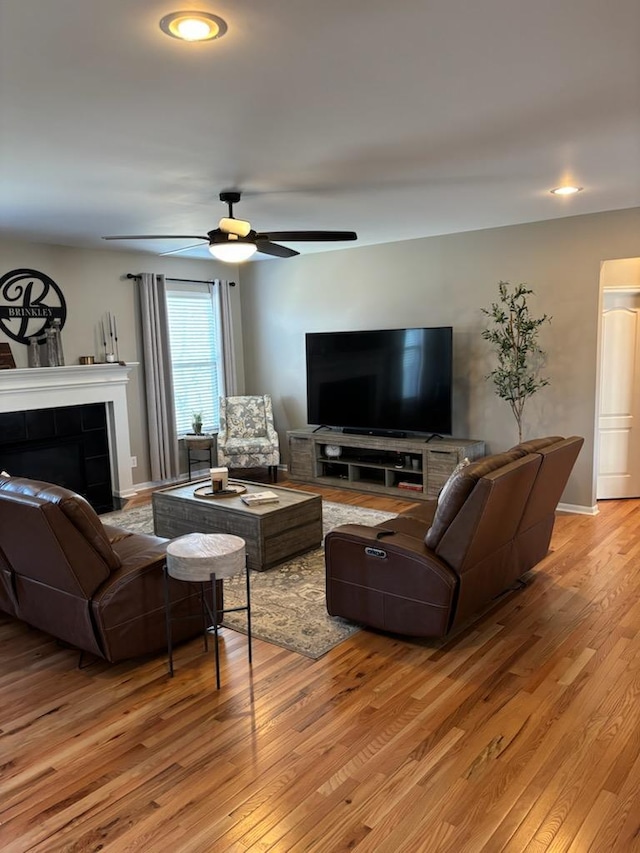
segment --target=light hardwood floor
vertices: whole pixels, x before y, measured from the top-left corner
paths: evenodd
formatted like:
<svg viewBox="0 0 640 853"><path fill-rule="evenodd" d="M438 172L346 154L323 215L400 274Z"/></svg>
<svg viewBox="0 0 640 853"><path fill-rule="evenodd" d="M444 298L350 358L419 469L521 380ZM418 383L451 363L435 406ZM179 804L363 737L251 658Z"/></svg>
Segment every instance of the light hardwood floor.
<svg viewBox="0 0 640 853"><path fill-rule="evenodd" d="M534 571L532 584L503 600L474 624L444 644L362 631L317 661L255 640L253 670L247 669L245 637L223 630L222 690L215 691L212 656L202 655L200 639L178 648L175 679L168 679L164 657L76 669L77 656L45 635L0 615L0 850L5 851L216 851L354 851L364 853L569 851L640 851L640 501L603 501L599 517L558 516L550 555ZM395 510L385 498L321 490L327 498Z"/></svg>

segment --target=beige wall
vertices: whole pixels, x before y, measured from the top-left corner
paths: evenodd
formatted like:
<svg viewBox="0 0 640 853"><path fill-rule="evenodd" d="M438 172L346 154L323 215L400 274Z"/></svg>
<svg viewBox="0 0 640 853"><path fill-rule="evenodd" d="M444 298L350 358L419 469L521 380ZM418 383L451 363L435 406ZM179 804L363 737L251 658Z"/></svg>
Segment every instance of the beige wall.
<svg viewBox="0 0 640 853"><path fill-rule="evenodd" d="M132 455L137 456L138 466L133 471L133 483L148 483L150 479L146 417L143 400L144 381L140 324L135 281L124 278L127 273L154 272L173 277L204 279L223 278L238 281L237 268L214 261L191 260L132 252L122 252L106 250L89 250L15 241L0 241L0 276L16 268L31 268L49 275L61 289L67 304L67 320L62 335L66 364L78 363L78 356L92 354L102 357L97 331L100 320L109 310L117 319L120 358L128 362L139 362L140 366L132 370L128 390L131 448ZM238 362L240 381L243 381L242 343L239 286L232 290L232 296L237 339L239 343ZM0 341L9 341L17 367L27 367L27 347L11 340L0 330Z"/></svg>
<svg viewBox="0 0 640 853"><path fill-rule="evenodd" d="M415 326L452 325L454 329L454 435L487 440L489 451L503 450L517 441L516 426L507 404L496 397L492 386L484 377L492 365L488 345L479 337L485 321L480 309L497 299L497 281L526 282L536 292L531 304L534 314L552 314L551 326L543 327L540 340L548 355L546 372L552 383L529 402L525 411L525 435L578 434L585 437L585 445L563 499L567 503L589 508L595 505L593 462L601 264L606 260L640 256L640 208L368 247L359 247L283 260L271 260L250 264L242 269L242 311L247 392L273 394L276 421L284 443L284 431L306 424L304 334L308 331Z"/></svg>
<svg viewBox="0 0 640 853"><path fill-rule="evenodd" d="M506 403L498 399L484 378L491 366L490 351L480 337L484 319L480 309L496 299L498 281L525 282L535 290L532 311L553 315L552 325L542 330L541 342L548 354L547 371L552 383L530 401L524 415L527 436L555 433L584 435L586 442L563 501L588 508L596 504L593 467L600 276L636 275L637 266L603 265L604 261L640 257L640 208L397 243L246 264L241 270L212 261L198 261L130 252L76 249L15 241L0 241L0 275L19 267L32 267L49 275L60 285L68 305L68 320L62 335L68 364L96 350L95 330L101 316L108 310L117 315L121 357L128 361L142 361L135 283L122 277L128 272L162 272L171 277L204 279L222 277L242 282L233 292L235 330L242 391L244 373L247 392L273 394L276 420L284 444L285 430L306 424L304 337L306 331L434 325L454 326L454 434L487 440L489 451L505 449L517 441L516 426ZM149 482L146 424L142 402L143 366L133 371L129 392L132 454L139 458L134 483ZM17 364L26 366L26 348L10 340Z"/></svg>

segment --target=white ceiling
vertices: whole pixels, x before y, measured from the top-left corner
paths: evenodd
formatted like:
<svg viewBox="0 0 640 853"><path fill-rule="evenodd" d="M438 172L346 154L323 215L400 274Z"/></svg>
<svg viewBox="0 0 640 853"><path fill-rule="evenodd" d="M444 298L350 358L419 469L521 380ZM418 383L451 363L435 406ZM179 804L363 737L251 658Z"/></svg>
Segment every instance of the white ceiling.
<svg viewBox="0 0 640 853"><path fill-rule="evenodd" d="M104 243L101 234L200 234L212 229L227 209L217 199L221 189L241 189L245 196L234 212L259 230L346 229L358 231L358 244L288 244L303 252L379 243L640 205L640 2L629 0L322 0L165 0L0 0L0 233L48 243L158 252L177 248L186 241ZM212 11L228 21L228 34L218 41L191 45L165 36L157 24L165 14L182 8ZM551 196L548 189L567 181L578 183L585 191L568 199ZM202 247L185 256L210 257Z"/></svg>

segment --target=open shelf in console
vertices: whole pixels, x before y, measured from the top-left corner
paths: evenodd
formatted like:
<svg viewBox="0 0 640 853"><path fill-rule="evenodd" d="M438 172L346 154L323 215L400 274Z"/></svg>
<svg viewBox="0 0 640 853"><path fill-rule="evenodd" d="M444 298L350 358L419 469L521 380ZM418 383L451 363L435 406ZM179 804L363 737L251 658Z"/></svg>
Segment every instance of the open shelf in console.
<svg viewBox="0 0 640 853"><path fill-rule="evenodd" d="M385 486L385 469L368 465L353 464L349 465L350 473L349 479L354 483L363 483L379 485Z"/></svg>
<svg viewBox="0 0 640 853"><path fill-rule="evenodd" d="M347 462L330 459L326 459L322 460L318 460L318 477L336 479L349 479L349 467Z"/></svg>

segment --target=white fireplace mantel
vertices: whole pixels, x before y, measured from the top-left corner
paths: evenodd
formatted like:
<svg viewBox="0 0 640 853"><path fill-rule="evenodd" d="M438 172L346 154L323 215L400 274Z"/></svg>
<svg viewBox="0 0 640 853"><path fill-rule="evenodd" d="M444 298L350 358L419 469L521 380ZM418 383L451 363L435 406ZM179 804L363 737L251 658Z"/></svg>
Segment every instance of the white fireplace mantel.
<svg viewBox="0 0 640 853"><path fill-rule="evenodd" d="M124 364L76 365L60 367L24 368L0 370L0 413L12 412L97 403L106 403L113 494L119 498L129 498L136 494L132 479L130 440L126 388L131 370L139 363Z"/></svg>

